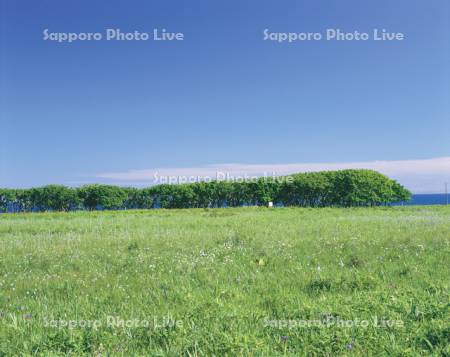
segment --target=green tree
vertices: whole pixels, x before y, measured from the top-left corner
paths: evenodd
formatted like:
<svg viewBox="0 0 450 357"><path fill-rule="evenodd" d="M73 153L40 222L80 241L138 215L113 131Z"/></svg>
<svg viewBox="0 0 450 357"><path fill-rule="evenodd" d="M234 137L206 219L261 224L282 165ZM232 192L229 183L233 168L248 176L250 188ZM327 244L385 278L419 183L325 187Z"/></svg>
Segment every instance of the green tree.
<svg viewBox="0 0 450 357"><path fill-rule="evenodd" d="M30 189L30 194L33 207L43 211L52 210L63 211L67 211L71 209L77 208L79 203L79 199L77 195L76 190L60 185L49 185L44 187L34 188Z"/></svg>
<svg viewBox="0 0 450 357"><path fill-rule="evenodd" d="M123 205L128 196L127 190L120 187L109 185L105 185L94 184L90 185L86 185L81 187L77 190L78 196L82 201L85 208L92 210L99 208L108 209L116 209L123 208Z"/></svg>
<svg viewBox="0 0 450 357"><path fill-rule="evenodd" d="M12 189L0 189L0 212L6 212L8 208L8 205L14 203L16 200L16 190Z"/></svg>

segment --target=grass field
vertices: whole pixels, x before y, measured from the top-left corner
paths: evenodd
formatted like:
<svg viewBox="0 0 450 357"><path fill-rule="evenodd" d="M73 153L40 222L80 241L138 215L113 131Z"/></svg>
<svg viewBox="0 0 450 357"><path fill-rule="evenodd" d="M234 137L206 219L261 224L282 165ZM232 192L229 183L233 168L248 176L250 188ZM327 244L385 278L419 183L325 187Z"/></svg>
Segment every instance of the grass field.
<svg viewBox="0 0 450 357"><path fill-rule="evenodd" d="M184 355L188 356L205 355L384 355L389 356L450 355L450 207L429 207L347 209L253 208L54 213L0 215L0 356L25 355L57 356L62 355Z"/></svg>

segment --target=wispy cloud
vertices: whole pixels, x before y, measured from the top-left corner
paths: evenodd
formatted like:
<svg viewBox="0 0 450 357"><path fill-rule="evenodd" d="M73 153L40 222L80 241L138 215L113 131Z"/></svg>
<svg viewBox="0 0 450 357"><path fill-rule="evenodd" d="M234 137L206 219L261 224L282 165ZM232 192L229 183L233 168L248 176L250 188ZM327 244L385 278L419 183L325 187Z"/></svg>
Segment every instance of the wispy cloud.
<svg viewBox="0 0 450 357"><path fill-rule="evenodd" d="M269 164L247 164L237 163L209 165L194 167L157 168L119 172L105 172L96 174L95 179L116 184L142 186L157 184L158 178L167 177L209 177L214 178L218 176L229 175L235 177L273 175L285 175L300 172L310 172L326 170L351 169L372 169L380 172L398 181L415 193L423 193L444 192L444 182L450 182L450 157L437 158L420 160L377 161L359 162L315 163Z"/></svg>

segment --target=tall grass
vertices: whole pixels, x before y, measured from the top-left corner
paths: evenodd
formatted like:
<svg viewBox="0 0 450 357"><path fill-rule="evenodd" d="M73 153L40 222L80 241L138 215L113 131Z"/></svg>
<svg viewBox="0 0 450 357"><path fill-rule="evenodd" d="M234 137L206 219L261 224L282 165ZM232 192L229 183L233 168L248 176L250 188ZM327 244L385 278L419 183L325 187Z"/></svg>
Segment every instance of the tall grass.
<svg viewBox="0 0 450 357"><path fill-rule="evenodd" d="M0 355L87 355L284 355L449 355L450 208L428 206L348 209L254 208L53 213L0 215ZM139 321L139 326L113 326L107 323L108 316L117 319ZM328 325L305 326L310 321L335 321ZM354 326L342 326L344 321L351 321ZM368 326L362 326L356 321L369 321ZM63 325L70 320L73 326Z"/></svg>

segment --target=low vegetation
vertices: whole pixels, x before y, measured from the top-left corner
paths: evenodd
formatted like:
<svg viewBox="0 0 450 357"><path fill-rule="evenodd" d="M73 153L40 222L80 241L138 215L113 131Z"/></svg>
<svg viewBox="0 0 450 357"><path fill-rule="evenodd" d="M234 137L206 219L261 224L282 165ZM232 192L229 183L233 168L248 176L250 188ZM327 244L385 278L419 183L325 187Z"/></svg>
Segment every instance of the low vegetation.
<svg viewBox="0 0 450 357"><path fill-rule="evenodd" d="M450 207L418 207L336 208L273 208L203 209L11 214L0 214L0 356L32 355L49 356L72 356L225 355L325 355L450 356L449 292L450 260Z"/></svg>
<svg viewBox="0 0 450 357"><path fill-rule="evenodd" d="M289 176L263 178L241 182L217 181L186 184L164 184L142 189L120 187L108 185L87 185L77 189L56 185L22 190L8 189L0 189L0 212L55 211L109 209L177 208L236 207L246 205L266 205L270 202L285 206L318 207L334 206L339 207L364 206L376 206L396 202L410 200L411 193L396 182L377 172L369 170L342 170L297 174Z"/></svg>

